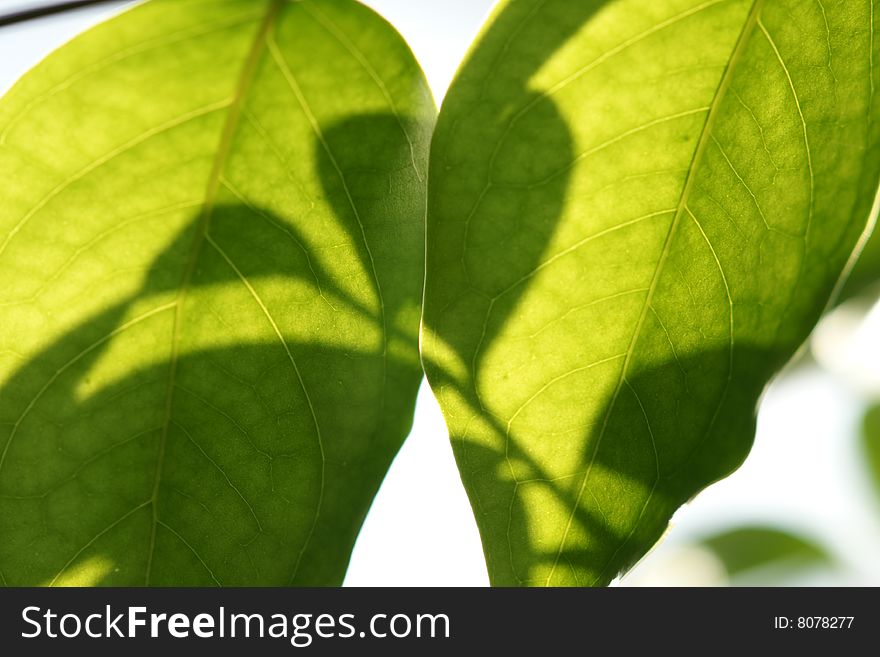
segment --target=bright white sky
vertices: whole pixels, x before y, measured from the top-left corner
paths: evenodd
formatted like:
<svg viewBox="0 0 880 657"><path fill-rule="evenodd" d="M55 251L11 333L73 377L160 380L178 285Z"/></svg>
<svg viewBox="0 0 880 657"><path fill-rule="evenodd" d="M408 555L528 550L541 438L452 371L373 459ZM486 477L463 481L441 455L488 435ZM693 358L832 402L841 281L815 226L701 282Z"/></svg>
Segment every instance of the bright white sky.
<svg viewBox="0 0 880 657"><path fill-rule="evenodd" d="M860 324L849 314L839 315L821 331L818 355L831 373L812 368L788 376L770 389L763 404L755 447L745 466L732 476L710 488L677 513L667 539L624 580L632 584L697 584L718 582L717 570L707 556L685 548L694 537L741 523L758 522L798 529L825 542L846 565L836 576L813 576L800 584L880 585L880 504L874 502L856 443L856 431L866 398L880 396L880 339L880 311L866 324ZM426 385L421 388L413 432L395 461L367 519L355 549L345 585L406 586L480 586L488 583L476 526L457 473L441 415ZM465 52L493 2L489 0L363 0L385 16L401 31L422 63L439 103ZM105 8L87 10L26 25L0 29L0 93L55 47L111 12ZM38 4L21 0L0 0L0 12Z"/></svg>

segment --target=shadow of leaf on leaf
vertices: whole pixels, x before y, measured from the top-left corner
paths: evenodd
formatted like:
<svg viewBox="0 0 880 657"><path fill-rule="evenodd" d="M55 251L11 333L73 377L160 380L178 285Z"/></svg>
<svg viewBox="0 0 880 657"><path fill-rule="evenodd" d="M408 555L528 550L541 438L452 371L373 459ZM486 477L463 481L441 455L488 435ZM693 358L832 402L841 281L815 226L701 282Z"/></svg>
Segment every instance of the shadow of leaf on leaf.
<svg viewBox="0 0 880 657"><path fill-rule="evenodd" d="M591 67L555 72L545 92L540 77L553 56L611 3L598 1L579 3L508 3L494 18L446 98L433 142L429 195L427 274L422 356L429 379L446 416L458 465L475 510L493 585L605 585L630 566L662 536L674 511L697 491L735 470L748 453L754 436L755 408L765 380L785 362L785 354L763 346L706 337L687 354L677 354L647 308L647 286L620 287L630 269L655 260L636 238L590 251L594 261L563 269L564 281L545 271L548 265L604 233L577 202L584 186L574 185L573 168L584 158L583 144L575 145L575 128L588 132L590 125L571 126L554 96ZM601 304L625 298L663 340L649 355L629 362L633 329ZM514 39L523 44L515 60L506 56ZM575 313L584 313L555 332L553 327ZM609 351L615 343L630 344L628 353ZM602 269L602 281L585 275ZM531 21L538 10L544 11L539 24ZM702 255L712 259L701 241Z"/></svg>
<svg viewBox="0 0 880 657"><path fill-rule="evenodd" d="M409 429L421 372L416 349L423 252L423 200L391 184L405 179L411 192L418 176L403 119L377 113L346 118L323 132L312 148L324 193L334 215L282 216L253 204L228 186L219 205L200 211L154 260L136 293L100 310L60 336L7 378L0 393L0 531L0 572L6 585L340 585L356 535L384 474ZM400 161L384 160L380 154L401 153Z"/></svg>

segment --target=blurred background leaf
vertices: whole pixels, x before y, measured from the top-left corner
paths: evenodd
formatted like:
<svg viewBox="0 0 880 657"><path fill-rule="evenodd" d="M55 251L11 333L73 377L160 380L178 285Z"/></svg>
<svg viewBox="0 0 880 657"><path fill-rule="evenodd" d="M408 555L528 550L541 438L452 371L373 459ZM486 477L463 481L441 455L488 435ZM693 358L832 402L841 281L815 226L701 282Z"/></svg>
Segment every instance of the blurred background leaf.
<svg viewBox="0 0 880 657"><path fill-rule="evenodd" d="M866 305L880 297L880 232L875 231L867 242L862 252L849 275L840 295L837 300L838 304L857 297L865 299Z"/></svg>
<svg viewBox="0 0 880 657"><path fill-rule="evenodd" d="M769 574L769 570L790 572L797 569L833 565L833 559L823 547L811 539L778 528L757 526L745 526L721 532L703 540L703 546L710 550L723 564L729 576L734 579L759 569ZM773 584L775 578L764 578L767 584Z"/></svg>
<svg viewBox="0 0 880 657"><path fill-rule="evenodd" d="M862 428L862 435L863 447L866 458L866 465L870 473L876 491L880 496L880 402L869 408L864 417Z"/></svg>

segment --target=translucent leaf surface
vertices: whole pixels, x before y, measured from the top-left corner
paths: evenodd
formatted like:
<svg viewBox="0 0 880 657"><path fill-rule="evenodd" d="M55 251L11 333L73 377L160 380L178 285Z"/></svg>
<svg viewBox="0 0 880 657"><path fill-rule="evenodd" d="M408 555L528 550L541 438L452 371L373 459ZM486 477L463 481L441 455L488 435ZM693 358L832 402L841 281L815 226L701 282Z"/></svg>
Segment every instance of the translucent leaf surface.
<svg viewBox="0 0 880 657"><path fill-rule="evenodd" d="M416 343L421 290L427 145L435 110L421 72L400 36L378 16L351 0L154 0L73 40L24 77L0 103L0 448L0 583L11 585L107 584L112 585L321 585L341 583L355 537L379 483L409 427L420 374Z"/></svg>
<svg viewBox="0 0 880 657"><path fill-rule="evenodd" d="M880 172L880 66L876 36L880 12L877 1L727 0L584 0L520 0L501 2L446 97L432 147L423 359L448 423L456 457L480 527L492 582L501 585L605 585L647 551L663 533L673 512L702 488L736 469L753 441L756 403L769 378L790 358L816 323L869 221Z"/></svg>

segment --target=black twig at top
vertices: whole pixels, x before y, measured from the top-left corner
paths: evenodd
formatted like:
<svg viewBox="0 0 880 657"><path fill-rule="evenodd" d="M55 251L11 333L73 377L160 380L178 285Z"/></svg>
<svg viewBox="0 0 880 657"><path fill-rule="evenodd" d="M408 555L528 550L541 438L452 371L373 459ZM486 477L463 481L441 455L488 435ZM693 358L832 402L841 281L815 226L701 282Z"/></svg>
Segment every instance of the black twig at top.
<svg viewBox="0 0 880 657"><path fill-rule="evenodd" d="M125 0L69 0L65 2L60 2L30 9L26 9L6 14L0 14L0 27L2 27L47 17L75 10L98 5L115 4L119 5L124 4Z"/></svg>

